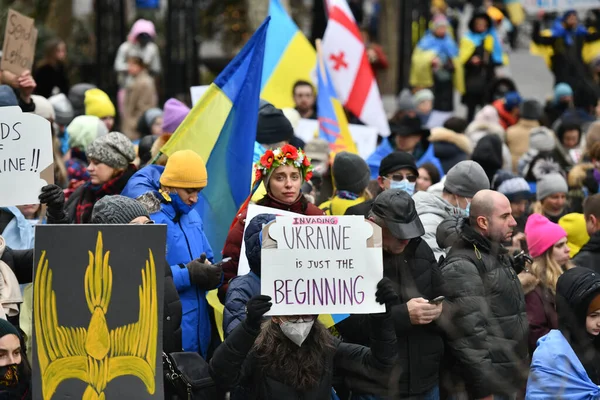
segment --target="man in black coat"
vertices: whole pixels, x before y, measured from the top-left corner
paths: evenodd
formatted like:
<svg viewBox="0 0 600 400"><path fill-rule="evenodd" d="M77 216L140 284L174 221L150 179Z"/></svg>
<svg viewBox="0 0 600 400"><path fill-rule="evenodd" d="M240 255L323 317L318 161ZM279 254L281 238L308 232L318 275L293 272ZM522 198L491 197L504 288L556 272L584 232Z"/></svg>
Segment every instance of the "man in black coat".
<svg viewBox="0 0 600 400"><path fill-rule="evenodd" d="M414 201L406 192L396 189L390 189L380 194L374 202L368 218L382 228L383 246L384 277L390 279L399 297L399 303L393 306L391 311L396 331L398 346L397 390L399 399L426 399L439 397L439 374L440 364L443 354L443 339L435 323L442 311L442 304L433 304L429 302L439 296L441 283L439 270L432 251L426 243L419 238L424 234L424 229L415 209ZM354 315L336 325L345 341L362 344L368 344L368 321L364 316Z"/></svg>
<svg viewBox="0 0 600 400"><path fill-rule="evenodd" d="M483 189L472 198L469 218L460 219L459 224L442 224L438 230L438 238L443 225L458 233L458 237L446 259L440 266L443 282L443 294L446 298L443 315L440 322L446 333L448 355L446 366L451 384L446 389L457 398L489 399L498 398L514 399L520 389L524 387L528 365L528 351L527 347L528 323L523 290L514 268L513 261L501 243L511 238L516 223L511 214L510 202L503 194Z"/></svg>
<svg viewBox="0 0 600 400"><path fill-rule="evenodd" d="M583 208L587 231L590 237L589 241L583 246L574 258L573 261L576 265L588 268L600 273L600 194L595 194L585 200Z"/></svg>

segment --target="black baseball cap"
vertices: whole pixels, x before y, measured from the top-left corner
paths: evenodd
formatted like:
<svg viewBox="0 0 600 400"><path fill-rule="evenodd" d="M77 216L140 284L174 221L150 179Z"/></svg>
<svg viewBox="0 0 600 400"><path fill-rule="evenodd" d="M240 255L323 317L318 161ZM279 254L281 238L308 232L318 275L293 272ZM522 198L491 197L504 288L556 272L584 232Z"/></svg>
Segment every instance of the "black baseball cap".
<svg viewBox="0 0 600 400"><path fill-rule="evenodd" d="M418 175L418 170L416 164L415 158L409 153L402 151L394 151L383 158L380 164L379 171L379 176L385 177L392 172L397 171L403 168L407 168L413 170L416 175Z"/></svg>
<svg viewBox="0 0 600 400"><path fill-rule="evenodd" d="M379 194L372 205L371 212L384 220L387 227L395 238L402 240L408 240L420 237L426 233L416 211L415 204L413 200L409 194L402 190L396 189L390 189Z"/></svg>

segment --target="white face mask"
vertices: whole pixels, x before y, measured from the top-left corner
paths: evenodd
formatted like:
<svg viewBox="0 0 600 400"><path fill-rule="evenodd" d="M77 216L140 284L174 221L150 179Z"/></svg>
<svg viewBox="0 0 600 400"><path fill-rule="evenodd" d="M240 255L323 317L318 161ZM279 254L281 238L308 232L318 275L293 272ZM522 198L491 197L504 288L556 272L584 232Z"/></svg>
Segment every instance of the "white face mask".
<svg viewBox="0 0 600 400"><path fill-rule="evenodd" d="M300 347L310 333L311 330L314 323L314 320L306 322L294 322L286 321L279 324L280 327L285 336L293 342Z"/></svg>

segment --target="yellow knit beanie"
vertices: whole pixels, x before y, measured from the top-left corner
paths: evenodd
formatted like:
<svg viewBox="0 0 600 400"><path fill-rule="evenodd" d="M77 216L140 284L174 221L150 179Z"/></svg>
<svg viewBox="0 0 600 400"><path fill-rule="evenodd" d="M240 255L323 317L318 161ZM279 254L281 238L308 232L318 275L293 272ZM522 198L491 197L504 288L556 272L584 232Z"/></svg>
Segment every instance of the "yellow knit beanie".
<svg viewBox="0 0 600 400"><path fill-rule="evenodd" d="M583 214L577 213L571 213L564 216L559 220L559 224L567 233L567 244L570 250L570 258L572 258L580 251L581 247L587 243L590 238L587 232L585 218Z"/></svg>
<svg viewBox="0 0 600 400"><path fill-rule="evenodd" d="M172 188L202 188L207 186L207 172L205 164L201 156L191 150L181 150L174 153L169 157L163 173L162 174L160 180L161 185Z"/></svg>
<svg viewBox="0 0 600 400"><path fill-rule="evenodd" d="M98 117L98 118L115 117L116 113L115 107L106 93L100 89L94 88L95 89L90 89L85 92L85 97L84 101L85 107L85 111L86 115L90 115Z"/></svg>

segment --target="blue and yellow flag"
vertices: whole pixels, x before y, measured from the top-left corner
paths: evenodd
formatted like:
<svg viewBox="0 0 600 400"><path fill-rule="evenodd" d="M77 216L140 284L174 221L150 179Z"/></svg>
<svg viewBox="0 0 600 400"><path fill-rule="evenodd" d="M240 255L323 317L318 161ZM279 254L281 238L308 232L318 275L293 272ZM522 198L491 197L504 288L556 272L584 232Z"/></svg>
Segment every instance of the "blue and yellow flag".
<svg viewBox="0 0 600 400"><path fill-rule="evenodd" d="M208 185L200 192L204 202L202 215L204 231L215 253L215 258L219 258L229 230L229 222L233 220L239 208L250 194L253 151L256 135L262 69L269 18L268 17L236 57L227 66L215 80L173 135L166 145L161 148L162 153L169 155L179 150L192 149L207 161Z"/></svg>
<svg viewBox="0 0 600 400"><path fill-rule="evenodd" d="M356 145L351 135L346 115L343 107L337 96L331 80L327 65L324 61L320 49L320 44L318 43L319 54L317 66L318 84L317 106L319 129L319 137L329 142L332 155L344 151L358 154Z"/></svg>
<svg viewBox="0 0 600 400"><path fill-rule="evenodd" d="M270 0L269 13L271 20L268 31L262 74L261 98L279 108L294 107L293 94L293 86L299 80L311 81L311 74L315 66L316 60L315 50L309 41L299 29L278 0Z"/></svg>

